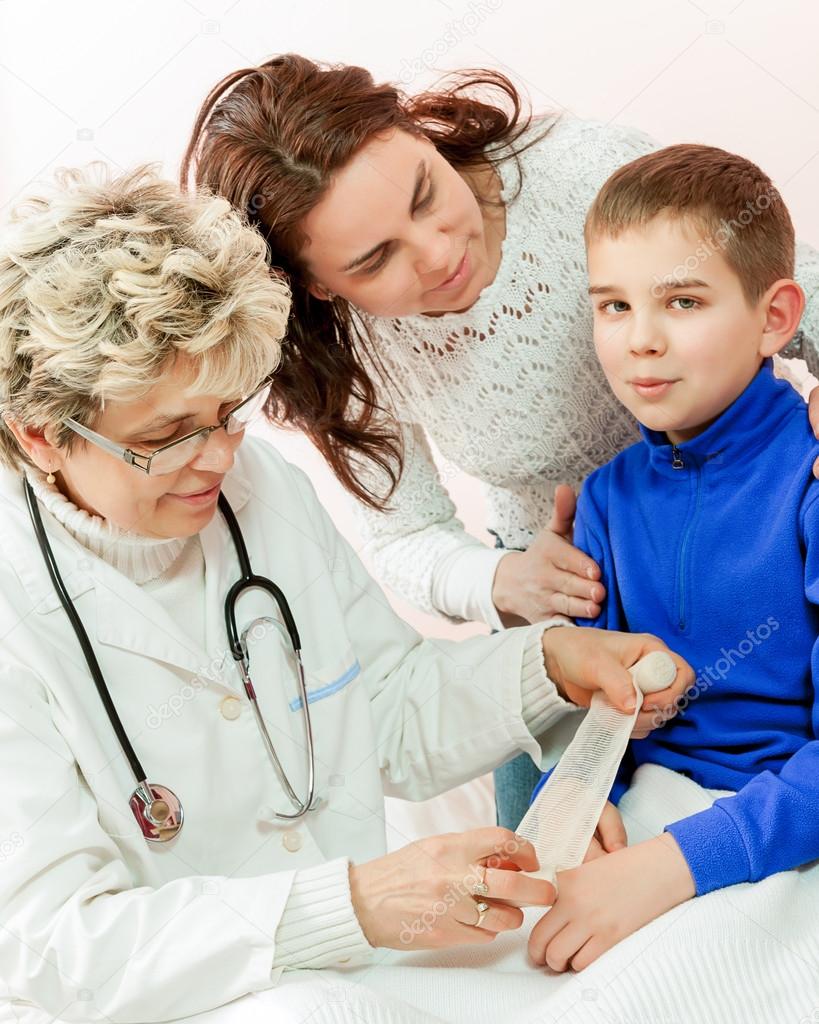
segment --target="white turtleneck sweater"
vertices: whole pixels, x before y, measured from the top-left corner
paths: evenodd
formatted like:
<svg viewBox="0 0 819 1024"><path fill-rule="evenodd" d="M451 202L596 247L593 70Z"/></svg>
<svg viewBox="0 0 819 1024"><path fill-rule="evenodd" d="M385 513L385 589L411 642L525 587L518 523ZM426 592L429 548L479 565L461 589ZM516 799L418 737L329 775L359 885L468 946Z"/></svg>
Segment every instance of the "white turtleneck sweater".
<svg viewBox="0 0 819 1024"><path fill-rule="evenodd" d="M48 484L44 474L34 468L27 468L26 474L39 501L79 543L150 593L179 628L205 647L204 559L198 535L188 538L154 538L123 530L101 517L82 510L61 493L56 484Z"/></svg>
<svg viewBox="0 0 819 1024"><path fill-rule="evenodd" d="M149 537L122 530L104 519L80 509L38 470L27 467L26 474L39 501L81 545L148 591L181 630L205 648L205 561L199 536L166 539ZM361 960L373 952L357 920L350 896L348 859L340 858L295 873L287 904L276 932L274 967L315 968L336 964L342 959Z"/></svg>

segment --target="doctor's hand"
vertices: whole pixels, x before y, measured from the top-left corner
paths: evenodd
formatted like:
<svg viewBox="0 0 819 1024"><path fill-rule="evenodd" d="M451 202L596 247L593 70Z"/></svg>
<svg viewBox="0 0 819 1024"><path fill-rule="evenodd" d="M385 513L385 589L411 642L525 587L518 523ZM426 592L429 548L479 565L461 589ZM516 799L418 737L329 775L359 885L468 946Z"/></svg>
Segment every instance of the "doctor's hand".
<svg viewBox="0 0 819 1024"><path fill-rule="evenodd" d="M661 650L669 654L678 669L673 684L663 690L646 696L641 707L641 718L656 714L658 719L671 717L676 712L676 703L686 689L694 683L695 675L688 663L664 644L662 640L649 634L633 634L582 627L557 626L544 630L542 642L546 672L562 697L581 707L588 707L595 690L602 690L611 704L628 714L634 710L635 702L634 684L628 669L651 651Z"/></svg>
<svg viewBox="0 0 819 1024"><path fill-rule="evenodd" d="M364 934L372 946L400 949L428 949L491 942L498 933L519 928L523 921L522 905L550 906L556 897L552 883L522 873L537 870L538 861L532 844L504 828L489 827L461 833L450 833L422 839L388 855L350 868L350 884L353 906ZM485 882L489 895L472 896L473 886ZM479 899L489 906L478 928Z"/></svg>
<svg viewBox="0 0 819 1024"><path fill-rule="evenodd" d="M572 487L560 484L556 489L553 513L549 524L543 528L525 552L512 551L499 561L493 582L492 599L504 625L509 626L531 623L556 615L562 615L573 618L596 618L600 613L605 594L597 564L572 544L576 500Z"/></svg>

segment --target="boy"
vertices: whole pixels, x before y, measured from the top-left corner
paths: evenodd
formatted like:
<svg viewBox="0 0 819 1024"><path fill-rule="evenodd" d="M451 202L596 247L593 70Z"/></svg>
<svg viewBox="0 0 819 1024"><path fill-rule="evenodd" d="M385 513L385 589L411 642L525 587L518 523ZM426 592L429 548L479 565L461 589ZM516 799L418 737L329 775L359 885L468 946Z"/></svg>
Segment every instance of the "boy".
<svg viewBox="0 0 819 1024"><path fill-rule="evenodd" d="M819 664L819 484L811 474L817 447L802 398L772 373L772 357L788 343L799 325L805 299L793 278L795 235L785 204L768 178L751 162L715 148L681 144L642 157L615 172L603 186L586 218L586 242L596 350L611 388L640 423L643 439L589 477L579 498L574 539L599 565L608 596L596 627L655 633L692 665L699 676L680 715L630 747L611 798L617 800L637 766L650 762L684 774L705 788L734 791L707 810L671 824L659 838L599 858L561 876L557 903L531 933L531 954L556 969L582 968L619 940L686 899L741 882L755 881L819 858L819 714L815 677Z"/></svg>

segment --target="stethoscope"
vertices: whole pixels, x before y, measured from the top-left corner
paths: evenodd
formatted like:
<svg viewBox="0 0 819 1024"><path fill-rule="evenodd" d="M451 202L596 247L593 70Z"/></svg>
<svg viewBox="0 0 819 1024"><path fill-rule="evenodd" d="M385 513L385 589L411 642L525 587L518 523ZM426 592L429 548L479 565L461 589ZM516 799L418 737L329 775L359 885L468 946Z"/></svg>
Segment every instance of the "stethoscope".
<svg viewBox="0 0 819 1024"><path fill-rule="evenodd" d="M224 494L220 492L218 505L229 529L239 562L241 577L230 588L225 600L225 621L231 653L239 668L246 695L249 699L265 744L283 788L294 809L292 814L274 812L277 818L288 820L297 819L316 807L314 803L315 781L315 761L312 731L299 634L288 603L282 591L271 580L253 573L245 543L235 515ZM309 762L307 799L300 800L289 781L277 755L260 711L250 675L247 635L256 625L264 621L278 627L278 621L267 616L256 617L240 634L236 622L235 607L241 594L252 588L263 589L276 601L295 655L299 691L304 718ZM112 700L88 635L64 585L42 519L34 492L28 480L24 480L26 502L44 560L58 596L75 632L104 708L137 783L128 804L147 842L167 842L177 835L184 823L184 812L179 798L168 787L147 782L144 770L129 740Z"/></svg>

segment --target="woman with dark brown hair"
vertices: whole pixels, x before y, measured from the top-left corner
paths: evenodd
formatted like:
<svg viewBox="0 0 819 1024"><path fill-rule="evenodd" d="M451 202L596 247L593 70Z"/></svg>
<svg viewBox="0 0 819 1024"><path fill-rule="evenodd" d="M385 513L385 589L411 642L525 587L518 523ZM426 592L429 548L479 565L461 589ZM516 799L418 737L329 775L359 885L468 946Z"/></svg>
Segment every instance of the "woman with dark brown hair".
<svg viewBox="0 0 819 1024"><path fill-rule="evenodd" d="M270 417L305 430L359 504L370 555L382 580L420 608L457 620L482 620L495 629L556 614L595 618L606 595L595 563L571 545L574 487L638 436L635 425L608 388L594 354L582 229L586 210L605 179L619 166L656 147L649 138L630 129L565 116L531 117L511 81L494 71L461 72L435 90L409 97L356 66L323 66L291 53L229 75L212 90L198 115L182 167L182 179L210 187L250 214L268 241L270 264L284 269L292 281L293 307L283 362L271 397ZM488 527L498 540L493 551L465 532L445 487L448 476L467 471L486 486ZM517 827L539 773L524 754L495 772L499 824ZM819 366L819 255L800 245L796 275L808 295L803 352L814 372ZM436 469L431 441L443 457L443 470Z"/></svg>

